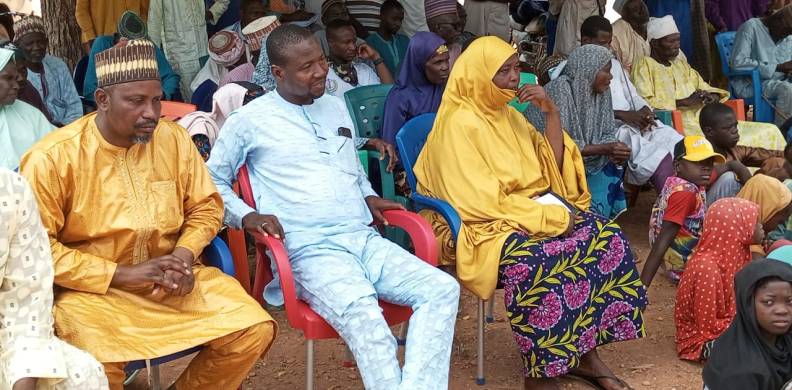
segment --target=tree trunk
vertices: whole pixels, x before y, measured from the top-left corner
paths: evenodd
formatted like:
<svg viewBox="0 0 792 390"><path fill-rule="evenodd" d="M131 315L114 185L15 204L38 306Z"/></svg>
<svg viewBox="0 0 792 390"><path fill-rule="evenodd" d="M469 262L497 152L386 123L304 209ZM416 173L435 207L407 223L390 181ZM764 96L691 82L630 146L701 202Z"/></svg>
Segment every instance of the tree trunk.
<svg viewBox="0 0 792 390"><path fill-rule="evenodd" d="M83 50L80 41L80 36L81 32L75 17L75 8L76 0L41 0L42 14L46 28L49 42L49 53L64 60L71 70L83 55Z"/></svg>

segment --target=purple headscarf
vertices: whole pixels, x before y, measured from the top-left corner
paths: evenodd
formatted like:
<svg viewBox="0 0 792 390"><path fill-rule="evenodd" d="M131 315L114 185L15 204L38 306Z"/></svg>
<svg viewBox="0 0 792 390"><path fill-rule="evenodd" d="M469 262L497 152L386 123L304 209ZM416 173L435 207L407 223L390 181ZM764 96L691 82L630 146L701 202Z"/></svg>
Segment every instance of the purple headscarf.
<svg viewBox="0 0 792 390"><path fill-rule="evenodd" d="M438 47L445 44L445 40L436 34L429 32L418 32L411 39L395 85L387 96L381 135L382 139L389 143L394 144L396 135L406 121L416 116L426 113L437 112L440 104L445 84L438 85L430 83L425 74L425 64L435 53Z"/></svg>

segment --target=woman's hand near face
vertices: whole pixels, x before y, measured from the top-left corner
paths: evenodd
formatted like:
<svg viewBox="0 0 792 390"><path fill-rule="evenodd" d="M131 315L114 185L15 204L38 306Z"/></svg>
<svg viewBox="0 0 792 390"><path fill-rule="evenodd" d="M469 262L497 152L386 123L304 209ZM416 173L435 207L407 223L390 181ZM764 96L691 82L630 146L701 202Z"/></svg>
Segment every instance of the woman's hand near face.
<svg viewBox="0 0 792 390"><path fill-rule="evenodd" d="M554 102L548 97L543 87L531 84L524 84L517 92L517 96L520 103L523 103L529 101L536 106L543 112L546 113L557 112L558 109Z"/></svg>

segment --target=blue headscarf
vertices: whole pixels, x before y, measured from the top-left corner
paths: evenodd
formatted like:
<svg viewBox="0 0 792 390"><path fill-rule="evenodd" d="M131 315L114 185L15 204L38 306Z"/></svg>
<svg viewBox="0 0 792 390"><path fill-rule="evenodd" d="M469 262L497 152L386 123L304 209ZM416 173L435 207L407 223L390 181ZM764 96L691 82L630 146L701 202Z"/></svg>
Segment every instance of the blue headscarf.
<svg viewBox="0 0 792 390"><path fill-rule="evenodd" d="M429 32L418 32L411 39L395 85L389 93L386 102L381 137L388 143L395 144L396 134L409 119L424 113L437 112L446 84L437 85L430 82L425 76L425 64L436 52L439 47L445 44L445 40L436 34Z"/></svg>

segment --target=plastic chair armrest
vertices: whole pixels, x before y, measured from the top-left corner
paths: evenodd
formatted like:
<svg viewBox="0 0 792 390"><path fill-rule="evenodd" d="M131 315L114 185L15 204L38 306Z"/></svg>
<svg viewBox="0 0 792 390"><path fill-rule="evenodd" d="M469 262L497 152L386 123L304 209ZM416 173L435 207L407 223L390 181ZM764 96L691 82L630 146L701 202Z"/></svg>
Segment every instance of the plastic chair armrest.
<svg viewBox="0 0 792 390"><path fill-rule="evenodd" d="M451 205L444 201L422 195L414 191L411 198L415 204L417 210L426 208L438 212L447 222L451 230L454 240L456 240L461 226L461 220L458 214Z"/></svg>
<svg viewBox="0 0 792 390"><path fill-rule="evenodd" d="M251 233L256 242L256 246L258 251L263 254L268 249L278 269L281 288L283 293L286 310L287 318L291 326L297 328L302 328L303 321L298 308L298 301L296 293L296 289L292 271L287 252L282 241L271 236L266 236L260 233Z"/></svg>
<svg viewBox="0 0 792 390"><path fill-rule="evenodd" d="M415 250L415 255L433 266L437 266L438 253L437 242L430 224L423 218L415 213L402 210L387 210L382 215L388 220L389 226L402 228L409 235Z"/></svg>
<svg viewBox="0 0 792 390"><path fill-rule="evenodd" d="M203 257L206 265L213 266L221 269L226 274L230 276L235 276L235 271L234 262L230 250L224 241L218 237L215 237L203 251Z"/></svg>
<svg viewBox="0 0 792 390"><path fill-rule="evenodd" d="M753 72L758 70L755 67L754 69L744 70L731 69L726 76L731 77L752 76Z"/></svg>

